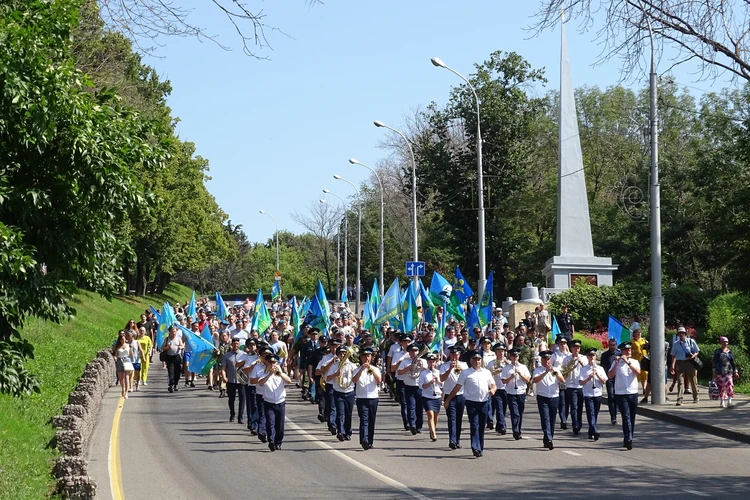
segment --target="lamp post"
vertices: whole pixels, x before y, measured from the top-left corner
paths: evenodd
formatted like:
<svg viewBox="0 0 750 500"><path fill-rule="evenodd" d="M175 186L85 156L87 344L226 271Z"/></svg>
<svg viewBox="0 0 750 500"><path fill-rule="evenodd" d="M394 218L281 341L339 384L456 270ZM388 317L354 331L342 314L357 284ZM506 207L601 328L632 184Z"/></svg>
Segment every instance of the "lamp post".
<svg viewBox="0 0 750 500"><path fill-rule="evenodd" d="M380 251L379 274L379 285L381 298L384 294L384 189L383 184L377 172L371 167L359 162L355 159L349 159L349 163L362 166L370 170L375 176L380 186Z"/></svg>
<svg viewBox="0 0 750 500"><path fill-rule="evenodd" d="M336 294L340 297L340 242L341 244L340 237L340 231L337 231L337 266L336 289ZM327 204L327 201L324 199L319 199L320 203Z"/></svg>
<svg viewBox="0 0 750 500"><path fill-rule="evenodd" d="M486 285L486 265L485 242L485 219L483 195L482 143L480 121L480 105L478 96L474 87L468 79L452 68L448 66L439 58L432 58L431 62L434 66L448 70L464 80L474 95L476 105L477 125L476 134L477 166L478 220L478 256L479 260L478 295L481 299L483 293Z"/></svg>
<svg viewBox="0 0 750 500"><path fill-rule="evenodd" d="M267 215L272 218L275 224L276 228L275 236L276 242L276 271L279 271L279 253L278 230L278 225L276 220L274 216L271 214L263 210L259 210L259 213L262 214Z"/></svg>
<svg viewBox="0 0 750 500"><path fill-rule="evenodd" d="M398 134L405 142L410 152L412 160L412 210L413 214L412 227L413 249L413 259L416 263L418 260L418 243L417 220L417 193L416 170L416 163L413 149L410 142L402 132L391 127L378 120L373 122L375 126L385 128ZM418 277L414 275L414 284L416 290L417 286Z"/></svg>
<svg viewBox="0 0 750 500"><path fill-rule="evenodd" d="M333 175L334 179L344 181L353 187L357 196L360 200L360 204L358 206L358 217L357 264L357 273L355 299L355 313L359 315L359 306L361 290L361 279L360 281L361 273L361 221L362 217L361 208L361 198L359 189L350 181L338 175Z"/></svg>
<svg viewBox="0 0 750 500"><path fill-rule="evenodd" d="M327 189L323 189L324 194L329 194L337 198L341 201L344 211L345 232L344 245L344 290L348 291L348 217L346 216L347 208L346 203L344 199L338 195ZM340 294L337 298L337 300L340 300Z"/></svg>

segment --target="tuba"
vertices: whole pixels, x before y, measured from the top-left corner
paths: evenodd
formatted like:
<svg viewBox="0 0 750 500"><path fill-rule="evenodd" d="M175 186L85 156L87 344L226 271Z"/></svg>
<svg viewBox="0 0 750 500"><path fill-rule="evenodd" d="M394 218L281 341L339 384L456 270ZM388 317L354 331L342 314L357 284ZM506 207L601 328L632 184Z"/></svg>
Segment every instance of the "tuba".
<svg viewBox="0 0 750 500"><path fill-rule="evenodd" d="M496 359L493 364L491 369L491 373L493 376L497 376L503 369L506 364L504 358L503 360L497 359Z"/></svg>
<svg viewBox="0 0 750 500"><path fill-rule="evenodd" d="M340 373L337 382L340 387L345 390L351 386L352 382L352 372L346 373ZM338 366L338 370L336 371L341 371L344 367L346 363L351 356L352 351L348 349Z"/></svg>
<svg viewBox="0 0 750 500"><path fill-rule="evenodd" d="M423 369L421 362L417 361L429 351L429 346L425 345L418 353L412 361L412 363L408 375L415 380L418 379L420 374Z"/></svg>

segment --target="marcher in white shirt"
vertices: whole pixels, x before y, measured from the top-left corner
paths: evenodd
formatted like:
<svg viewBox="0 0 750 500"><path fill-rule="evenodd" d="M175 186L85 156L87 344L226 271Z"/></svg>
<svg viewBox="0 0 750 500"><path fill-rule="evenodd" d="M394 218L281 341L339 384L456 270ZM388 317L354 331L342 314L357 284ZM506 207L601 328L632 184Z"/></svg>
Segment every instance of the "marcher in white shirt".
<svg viewBox="0 0 750 500"><path fill-rule="evenodd" d="M574 339L568 343L570 350L570 354L565 357L562 362L562 368L568 372L565 378L565 404L561 412L561 429L567 429L566 417L570 414L573 434L578 435L582 427L583 401L583 393L582 388L579 382L581 368L587 363L580 354L581 340Z"/></svg>
<svg viewBox="0 0 750 500"><path fill-rule="evenodd" d="M280 370L278 363L280 358L274 354L270 354L266 359L269 364L269 369L268 373L258 381L258 385L264 388L264 407L266 420L268 443L268 447L272 452L281 448L284 436L286 396L285 385L292 383L290 378Z"/></svg>
<svg viewBox="0 0 750 500"><path fill-rule="evenodd" d="M581 369L580 378L580 382L583 387L583 394L588 424L588 438L597 441L600 435L597 426L597 422L603 394L602 388L606 385L607 377L605 370L596 363L596 359L597 349L591 348L586 351L588 364Z"/></svg>
<svg viewBox="0 0 750 500"><path fill-rule="evenodd" d="M437 441L436 431L438 418L443 394L442 389L443 384L440 378L440 373L437 368L437 354L431 353L426 356L427 368L421 371L418 381L418 385L422 391L422 400L420 401L427 416L430 438L433 442Z"/></svg>
<svg viewBox="0 0 750 500"><path fill-rule="evenodd" d="M492 399L492 409L493 415L497 417L496 432L501 435L505 435L507 431L505 414L507 413L508 403L507 393L505 389L505 384L502 383L502 370L509 364L509 360L505 357L506 345L504 342L500 341L494 344L493 349L497 358L487 367L492 372L497 389Z"/></svg>
<svg viewBox="0 0 750 500"><path fill-rule="evenodd" d="M400 346L393 354L390 365L391 374L395 379L395 383L397 400L400 406L400 411L404 430L410 430L406 400L404 381L404 376L398 374L399 366L401 362L407 356L407 351L408 347L413 340L411 336L402 333L398 338Z"/></svg>
<svg viewBox="0 0 750 500"><path fill-rule="evenodd" d="M496 385L490 372L481 366L482 360L482 354L475 351L470 358L471 368L461 372L455 386L445 400L444 407L449 408L451 401L462 387L464 391L464 396L469 419L472 449L474 456L478 458L483 456L484 438L484 431L486 424L486 408L489 403L490 397L496 392Z"/></svg>
<svg viewBox="0 0 750 500"><path fill-rule="evenodd" d="M401 359L396 373L403 378L407 418L410 431L412 435L421 433L423 422L424 412L422 402L422 390L418 383L418 378L421 373L427 366L425 360L419 358L418 355L420 348L418 344L412 344L407 348L408 356Z"/></svg>
<svg viewBox="0 0 750 500"><path fill-rule="evenodd" d="M505 366L501 374L501 380L505 385L510 413L514 440L520 440L522 437L522 422L525 409L526 390L527 386L531 381L531 375L527 367L518 361L519 349L512 349L508 352L509 360L509 364Z"/></svg>
<svg viewBox="0 0 750 500"><path fill-rule="evenodd" d="M486 336L480 339L480 346L482 357L483 367L490 370L496 358L496 356L492 348L492 339ZM494 396L490 403L487 415L487 428L491 430L494 429L494 423L493 419L494 413Z"/></svg>
<svg viewBox="0 0 750 500"><path fill-rule="evenodd" d="M559 392L559 384L565 380L558 368L554 367L552 363L553 352L548 350L540 352L541 366L535 369L532 380L536 385L536 396L543 434L543 445L550 450L555 449L553 444L555 421L557 414L557 408L560 402Z"/></svg>
<svg viewBox="0 0 750 500"><path fill-rule="evenodd" d="M463 388L460 388L450 402L446 407L446 411L449 439L449 445L450 449L454 449L461 448L460 440L465 403ZM457 382L460 375L463 371L469 369L465 362L458 361L463 350L460 346L454 345L449 350L449 360L441 365L440 370L441 374L440 378L443 383L443 390L445 394L451 394Z"/></svg>
<svg viewBox="0 0 750 500"><path fill-rule="evenodd" d="M631 350L632 344L629 342L624 342L619 345L621 356L616 356L608 373L608 378L615 378L615 401L622 417L622 421L624 438L623 445L626 449L631 450L634 431L635 420L638 401L638 383L637 376L640 372L640 363L631 357Z"/></svg>
<svg viewBox="0 0 750 500"><path fill-rule="evenodd" d="M355 395L358 414L360 422L359 429L360 444L364 450L373 449L375 423L379 399L378 387L382 379L380 370L376 366L372 366L371 363L374 351L371 347L366 347L359 352L360 366L354 373L352 381L355 386Z"/></svg>
<svg viewBox="0 0 750 500"><path fill-rule="evenodd" d="M327 382L332 383L333 389L334 399L336 407L336 422L337 438L339 441L350 440L352 435L351 422L355 397L354 391L353 376L355 368L353 363L347 359L348 348L345 345L337 346L336 353L338 359L331 366L328 371L327 378Z"/></svg>

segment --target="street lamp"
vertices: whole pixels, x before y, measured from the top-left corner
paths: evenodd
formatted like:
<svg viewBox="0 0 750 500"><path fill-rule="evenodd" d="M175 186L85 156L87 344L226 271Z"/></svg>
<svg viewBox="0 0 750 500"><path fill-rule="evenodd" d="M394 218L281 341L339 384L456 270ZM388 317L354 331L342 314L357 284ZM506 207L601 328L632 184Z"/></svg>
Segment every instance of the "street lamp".
<svg viewBox="0 0 750 500"><path fill-rule="evenodd" d="M478 253L479 263L478 292L480 301L486 285L486 266L485 243L485 218L483 196L483 179L482 156L482 143L480 123L480 105L478 96L474 87L468 79L458 72L445 64L440 58L432 58L431 62L434 66L448 70L464 80L471 90L474 96L476 105L477 125L476 135L477 163L477 182L478 204Z"/></svg>
<svg viewBox="0 0 750 500"><path fill-rule="evenodd" d="M274 216L271 214L263 210L259 210L259 213L262 214L267 215L272 218L275 224L276 228L275 236L276 242L276 271L279 271L279 253L278 230L278 225L276 220Z"/></svg>
<svg viewBox="0 0 750 500"><path fill-rule="evenodd" d="M349 159L349 163L362 166L370 170L375 176L380 186L380 245L379 284L381 298L384 294L384 189L383 184L376 170L369 166L359 162L355 159Z"/></svg>
<svg viewBox="0 0 750 500"><path fill-rule="evenodd" d="M329 194L339 199L343 205L344 213L345 230L344 247L344 290L348 291L348 223L348 217L346 216L347 208L346 203L344 199L338 195L327 189L323 189L324 194ZM340 294L337 298L337 300L340 300Z"/></svg>
<svg viewBox="0 0 750 500"><path fill-rule="evenodd" d="M413 259L416 263L418 260L418 243L417 220L417 193L416 170L416 163L413 149L410 142L403 133L389 126L378 120L373 122L375 126L388 129L400 135L407 145L411 154L412 162L412 200L413 222L412 226L413 250ZM418 277L414 275L415 289L416 289Z"/></svg>
<svg viewBox="0 0 750 500"><path fill-rule="evenodd" d="M337 269L336 288L336 292L337 296L340 296L340 242L341 244L340 237L340 231L337 231ZM324 204L328 204L325 199L319 199L320 203Z"/></svg>
<svg viewBox="0 0 750 500"><path fill-rule="evenodd" d="M361 274L361 220L362 216L360 191L353 183L339 175L333 175L334 179L344 181L353 187L360 202L358 205L358 231L357 254L357 276L355 298L356 299L355 306L355 313L359 315L359 307L361 288L361 282L360 278Z"/></svg>

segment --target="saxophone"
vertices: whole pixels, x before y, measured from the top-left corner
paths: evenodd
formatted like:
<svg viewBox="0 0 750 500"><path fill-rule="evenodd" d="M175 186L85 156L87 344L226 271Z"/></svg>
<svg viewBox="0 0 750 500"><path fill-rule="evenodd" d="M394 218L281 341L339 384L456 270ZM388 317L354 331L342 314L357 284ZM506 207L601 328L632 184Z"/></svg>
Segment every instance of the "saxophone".
<svg viewBox="0 0 750 500"><path fill-rule="evenodd" d="M578 356L577 358L571 358L561 370L561 373L565 379L572 371L576 369L576 365L580 363L582 367L583 365Z"/></svg>

